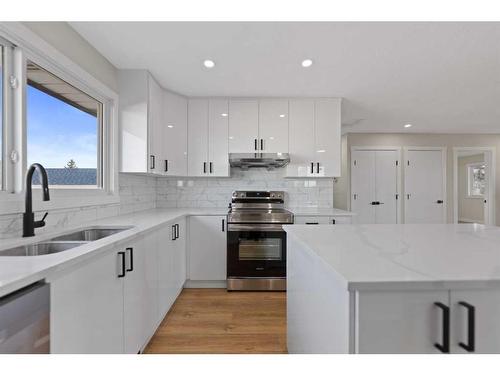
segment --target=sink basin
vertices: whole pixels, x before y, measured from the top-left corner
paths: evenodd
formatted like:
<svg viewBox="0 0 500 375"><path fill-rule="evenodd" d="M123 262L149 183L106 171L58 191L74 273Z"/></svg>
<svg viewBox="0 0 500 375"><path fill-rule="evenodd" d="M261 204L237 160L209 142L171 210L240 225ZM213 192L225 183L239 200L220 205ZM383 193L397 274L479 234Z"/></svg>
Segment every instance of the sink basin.
<svg viewBox="0 0 500 375"><path fill-rule="evenodd" d="M130 227L119 227L114 228L89 228L70 233L53 238L51 241L95 241L112 235L123 231L132 228Z"/></svg>
<svg viewBox="0 0 500 375"><path fill-rule="evenodd" d="M76 241L74 242L44 242L21 246L1 251L0 252L0 256L34 256L51 254L58 253L64 251L86 244L88 242L80 241Z"/></svg>

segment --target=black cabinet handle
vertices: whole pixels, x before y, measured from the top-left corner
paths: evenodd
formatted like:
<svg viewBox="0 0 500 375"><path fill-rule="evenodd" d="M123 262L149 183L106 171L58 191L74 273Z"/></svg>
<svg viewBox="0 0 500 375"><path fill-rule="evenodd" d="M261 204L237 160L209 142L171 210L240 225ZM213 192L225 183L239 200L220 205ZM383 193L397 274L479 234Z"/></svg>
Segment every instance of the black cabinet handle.
<svg viewBox="0 0 500 375"><path fill-rule="evenodd" d="M165 160L165 172L168 172L168 160Z"/></svg>
<svg viewBox="0 0 500 375"><path fill-rule="evenodd" d="M204 162L203 165L203 173L206 173L206 164L208 163Z"/></svg>
<svg viewBox="0 0 500 375"><path fill-rule="evenodd" d="M225 230L225 219L222 219L222 232L226 231Z"/></svg>
<svg viewBox="0 0 500 375"><path fill-rule="evenodd" d="M434 346L443 353L449 353L450 351L449 341L450 321L450 311L449 307L444 304L440 302L436 302L433 304L442 310L442 344L436 343L435 342Z"/></svg>
<svg viewBox="0 0 500 375"><path fill-rule="evenodd" d="M127 250L125 251L130 252L130 268L127 268L126 271L128 272L133 271L133 247L129 247L125 249Z"/></svg>
<svg viewBox="0 0 500 375"><path fill-rule="evenodd" d="M437 200L437 202L435 203L439 204L443 204L443 200Z"/></svg>
<svg viewBox="0 0 500 375"><path fill-rule="evenodd" d="M150 155L150 169L155 169L155 157L154 155Z"/></svg>
<svg viewBox="0 0 500 375"><path fill-rule="evenodd" d="M175 239L178 239L179 237L179 224L175 224L174 227L175 225Z"/></svg>
<svg viewBox="0 0 500 375"><path fill-rule="evenodd" d="M336 224L336 220L334 219L332 219L332 224Z"/></svg>
<svg viewBox="0 0 500 375"><path fill-rule="evenodd" d="M171 238L172 240L176 240L176 232L175 225L170 226L172 227L172 234Z"/></svg>
<svg viewBox="0 0 500 375"><path fill-rule="evenodd" d="M379 205L384 204L378 201L374 201L369 204L371 205Z"/></svg>
<svg viewBox="0 0 500 375"><path fill-rule="evenodd" d="M211 161L209 164L209 173L212 174L213 172L213 164Z"/></svg>
<svg viewBox="0 0 500 375"><path fill-rule="evenodd" d="M459 346L468 352L475 352L475 307L467 302L461 301L458 304L466 308L467 309L468 321L467 325L468 329L468 333L467 344L459 342Z"/></svg>
<svg viewBox="0 0 500 375"><path fill-rule="evenodd" d="M311 162L311 174L315 173L314 172L314 164L315 163Z"/></svg>
<svg viewBox="0 0 500 375"><path fill-rule="evenodd" d="M257 139L254 139L254 149L257 150L258 150L257 141L258 143Z"/></svg>
<svg viewBox="0 0 500 375"><path fill-rule="evenodd" d="M320 164L318 161L317 166L317 172L319 175L320 171Z"/></svg>
<svg viewBox="0 0 500 375"><path fill-rule="evenodd" d="M262 138L260 141L260 149L263 150L264 150L264 142Z"/></svg>
<svg viewBox="0 0 500 375"><path fill-rule="evenodd" d="M319 225L319 223L317 222L307 222L304 224L309 225Z"/></svg>
<svg viewBox="0 0 500 375"><path fill-rule="evenodd" d="M126 272L125 267L125 252L123 251L119 251L118 254L120 258L121 264L121 272L122 273L118 274L118 278L122 278L125 277Z"/></svg>

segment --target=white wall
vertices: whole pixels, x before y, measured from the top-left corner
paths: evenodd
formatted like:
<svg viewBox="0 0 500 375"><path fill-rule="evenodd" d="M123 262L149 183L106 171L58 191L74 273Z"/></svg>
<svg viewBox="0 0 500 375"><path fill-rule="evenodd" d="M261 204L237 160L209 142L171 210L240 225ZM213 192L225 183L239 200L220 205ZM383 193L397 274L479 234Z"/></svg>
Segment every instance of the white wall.
<svg viewBox="0 0 500 375"><path fill-rule="evenodd" d="M498 150L500 147L500 134L429 134L407 133L349 133L347 136L347 146L349 150L352 146L400 146L447 147L447 222L453 222L454 203L453 202L453 147L493 147ZM498 223L500 219L500 173L497 172L495 177L496 185L495 199L496 203L495 211ZM341 183L350 184L350 151L348 157L343 159L342 162L346 172L340 179L347 179ZM346 192L343 196L342 200L346 205L350 205L350 193ZM500 157L499 152L496 152L496 165L500 166Z"/></svg>
<svg viewBox="0 0 500 375"><path fill-rule="evenodd" d="M457 185L458 197L458 220L467 222L484 223L484 204L483 202L484 198L474 198L468 197L468 164L480 162L484 162L484 153L475 155L463 156L458 157L457 164L458 180L457 178L458 187Z"/></svg>

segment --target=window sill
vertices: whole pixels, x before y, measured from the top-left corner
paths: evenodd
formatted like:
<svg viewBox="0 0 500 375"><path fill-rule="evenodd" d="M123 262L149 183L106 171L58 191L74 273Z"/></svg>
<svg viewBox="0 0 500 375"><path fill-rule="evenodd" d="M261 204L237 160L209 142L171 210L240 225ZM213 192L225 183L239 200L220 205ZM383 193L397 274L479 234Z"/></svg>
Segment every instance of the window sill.
<svg viewBox="0 0 500 375"><path fill-rule="evenodd" d="M50 194L51 200L44 202L41 198L41 193L34 186L33 191L33 211L70 209L80 207L99 206L103 205L118 204L120 199L118 194L109 193L101 190L77 189L51 189ZM0 215L15 214L23 213L25 208L25 197L24 193L10 194L3 192L0 195Z"/></svg>

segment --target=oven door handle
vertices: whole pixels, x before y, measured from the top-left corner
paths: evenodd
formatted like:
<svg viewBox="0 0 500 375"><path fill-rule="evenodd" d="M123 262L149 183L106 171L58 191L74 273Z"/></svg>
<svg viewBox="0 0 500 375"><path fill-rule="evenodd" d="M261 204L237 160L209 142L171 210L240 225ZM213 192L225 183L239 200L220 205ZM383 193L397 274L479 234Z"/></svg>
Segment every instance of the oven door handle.
<svg viewBox="0 0 500 375"><path fill-rule="evenodd" d="M227 228L227 232L239 232L243 231L248 232L285 232L281 224L256 225L242 224L234 224L228 223Z"/></svg>

